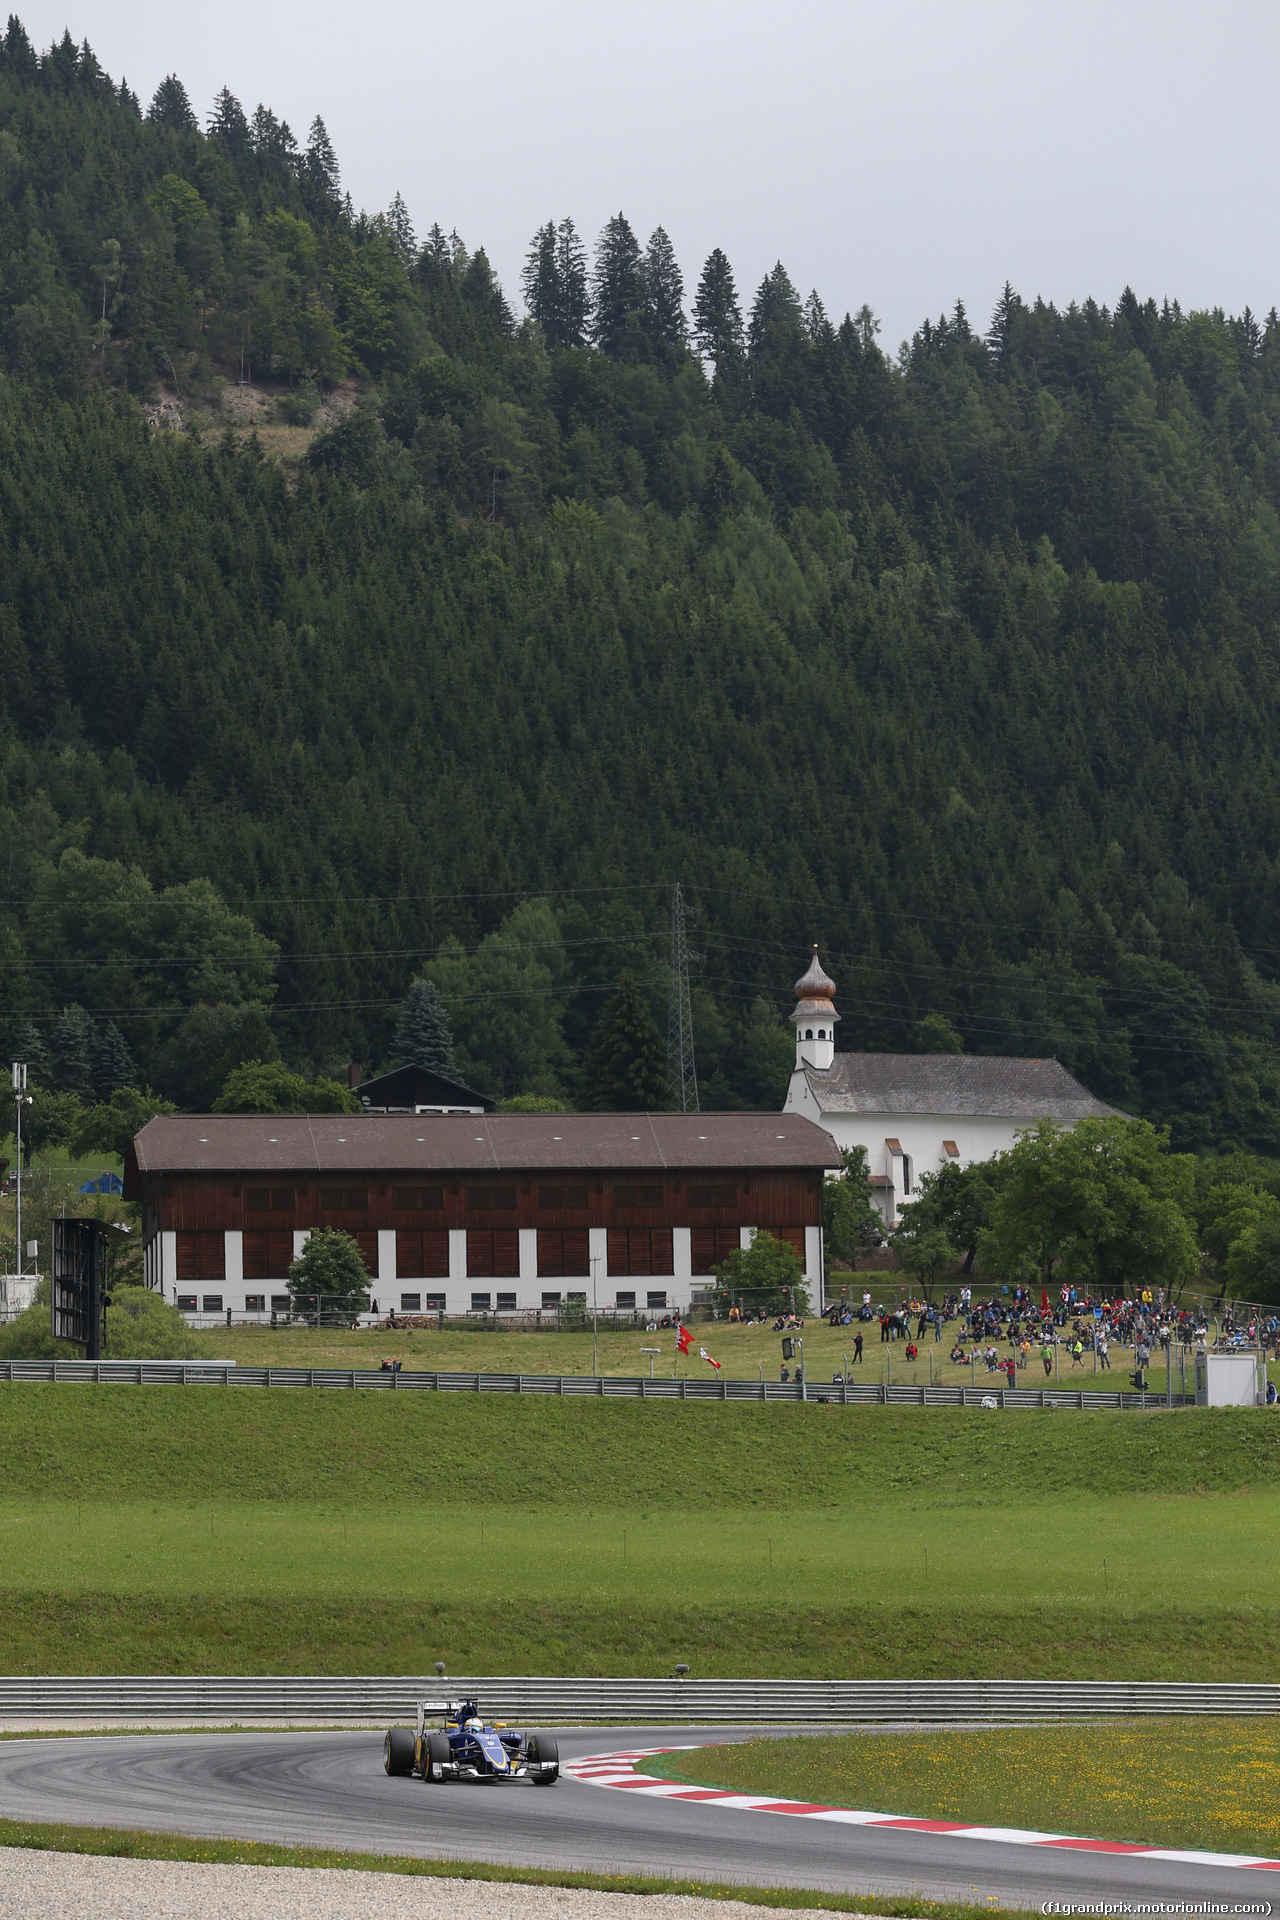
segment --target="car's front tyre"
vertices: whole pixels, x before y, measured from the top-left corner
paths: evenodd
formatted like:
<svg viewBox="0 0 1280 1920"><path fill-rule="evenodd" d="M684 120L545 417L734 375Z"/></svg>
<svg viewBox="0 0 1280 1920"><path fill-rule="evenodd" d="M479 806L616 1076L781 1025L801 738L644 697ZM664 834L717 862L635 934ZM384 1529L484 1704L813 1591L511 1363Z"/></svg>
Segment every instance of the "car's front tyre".
<svg viewBox="0 0 1280 1920"><path fill-rule="evenodd" d="M551 1736L544 1733L531 1735L528 1745L529 1757L532 1767L531 1777L535 1785L546 1786L553 1784L558 1780L559 1770L558 1744Z"/></svg>
<svg viewBox="0 0 1280 1920"><path fill-rule="evenodd" d="M424 1782L440 1783L446 1778L444 1768L452 1758L449 1742L445 1735L436 1733L424 1737L421 1773Z"/></svg>

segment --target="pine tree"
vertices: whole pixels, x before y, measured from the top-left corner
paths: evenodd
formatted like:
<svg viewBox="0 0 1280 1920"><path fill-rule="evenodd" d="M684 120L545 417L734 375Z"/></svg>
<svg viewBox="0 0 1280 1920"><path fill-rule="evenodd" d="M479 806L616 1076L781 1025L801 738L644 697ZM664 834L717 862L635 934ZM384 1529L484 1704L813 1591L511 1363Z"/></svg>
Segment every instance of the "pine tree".
<svg viewBox="0 0 1280 1920"><path fill-rule="evenodd" d="M90 1020L86 1033L85 1046L92 1092L99 1101L107 1101L117 1088L138 1088L142 1082L139 1072L119 1027L113 1019L101 1024Z"/></svg>
<svg viewBox="0 0 1280 1920"><path fill-rule="evenodd" d="M394 1050L397 1063L401 1065L417 1065L445 1074L453 1070L453 1037L448 1014L438 989L432 981L419 978L413 981L401 1007L394 1037Z"/></svg>
<svg viewBox="0 0 1280 1920"><path fill-rule="evenodd" d="M632 974L623 972L617 992L601 1018L584 1058L582 1091L578 1106L585 1111L657 1111L669 1109L672 1103L666 1056L666 1049Z"/></svg>
<svg viewBox="0 0 1280 1920"><path fill-rule="evenodd" d="M88 1022L82 1008L74 1007L64 1010L54 1018L50 1036L49 1063L51 1084L56 1091L87 1095L93 1090L88 1048Z"/></svg>
<svg viewBox="0 0 1280 1920"><path fill-rule="evenodd" d="M993 353L1003 358L1008 346L1011 329L1015 319L1023 304L1020 297L1013 290L1010 283L1006 281L994 312L987 336L987 344Z"/></svg>
<svg viewBox="0 0 1280 1920"><path fill-rule="evenodd" d="M700 355L711 363L717 379L725 379L742 359L743 343L742 321L731 265L722 250L716 247L708 258L702 273L693 307L695 344Z"/></svg>
<svg viewBox="0 0 1280 1920"><path fill-rule="evenodd" d="M249 122L240 101L224 86L217 95L207 121L209 136L219 139L231 156L238 157L250 152L251 142Z"/></svg>
<svg viewBox="0 0 1280 1920"><path fill-rule="evenodd" d="M776 332L788 331L797 332L803 330L803 316L799 297L780 260L762 282L755 297L748 325L748 344L752 356L757 355Z"/></svg>
<svg viewBox="0 0 1280 1920"><path fill-rule="evenodd" d="M407 206L398 189L384 218L384 225L401 264L408 270L414 264L418 251L416 237Z"/></svg>
<svg viewBox="0 0 1280 1920"><path fill-rule="evenodd" d="M645 328L654 347L659 350L676 350L684 346L687 336L687 324L683 306L683 279L670 239L660 225L650 237L644 259L642 272Z"/></svg>
<svg viewBox="0 0 1280 1920"><path fill-rule="evenodd" d="M179 132L197 129L198 122L184 85L176 75L170 73L159 85L149 107L147 117L151 121Z"/></svg>
<svg viewBox="0 0 1280 1920"><path fill-rule="evenodd" d="M340 171L337 157L323 120L318 114L313 120L303 161L304 177L315 192L328 200L337 201L339 197Z"/></svg>
<svg viewBox="0 0 1280 1920"><path fill-rule="evenodd" d="M565 217L556 232L556 261L559 293L558 344L567 348L581 348L586 344L589 312L588 266L586 249L571 218Z"/></svg>
<svg viewBox="0 0 1280 1920"><path fill-rule="evenodd" d="M550 220L534 235L520 279L528 308L550 348L577 348L585 343L588 302L587 256L572 220L566 217L557 228Z"/></svg>
<svg viewBox="0 0 1280 1920"><path fill-rule="evenodd" d="M529 248L521 275L521 284L527 309L539 328L549 346L559 345L558 332L560 313L559 278L556 251L556 228L549 219L535 234Z"/></svg>
<svg viewBox="0 0 1280 1920"><path fill-rule="evenodd" d="M608 221L599 238L592 280L593 296L592 339L608 357L618 360L631 356L644 301L641 251L634 233L622 212Z"/></svg>

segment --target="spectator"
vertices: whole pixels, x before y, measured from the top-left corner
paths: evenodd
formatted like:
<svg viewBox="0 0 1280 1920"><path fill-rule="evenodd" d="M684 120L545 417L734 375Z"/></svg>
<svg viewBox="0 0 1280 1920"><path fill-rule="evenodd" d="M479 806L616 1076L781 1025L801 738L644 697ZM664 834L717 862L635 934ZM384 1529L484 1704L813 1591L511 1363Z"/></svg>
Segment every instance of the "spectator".
<svg viewBox="0 0 1280 1920"><path fill-rule="evenodd" d="M1041 1355L1045 1377L1050 1376L1053 1370L1053 1347L1049 1338L1046 1338L1041 1350Z"/></svg>
<svg viewBox="0 0 1280 1920"><path fill-rule="evenodd" d="M854 1364L861 1362L863 1358L863 1336L860 1331L855 1337L853 1354Z"/></svg>

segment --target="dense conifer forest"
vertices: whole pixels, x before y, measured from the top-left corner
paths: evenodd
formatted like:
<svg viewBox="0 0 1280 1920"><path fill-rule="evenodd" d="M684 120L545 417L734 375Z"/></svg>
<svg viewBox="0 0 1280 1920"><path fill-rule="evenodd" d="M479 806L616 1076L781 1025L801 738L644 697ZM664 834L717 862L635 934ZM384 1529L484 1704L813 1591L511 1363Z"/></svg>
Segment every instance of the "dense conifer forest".
<svg viewBox="0 0 1280 1920"><path fill-rule="evenodd" d="M52 1084L104 1095L126 1070L191 1103L244 1019L305 1073L392 1060L398 1012L414 977L435 982L451 1019L458 1065L495 1095L577 1097L584 1053L607 997L629 970L663 1022L665 917L677 879L694 907L696 1044L704 1105L774 1104L790 1061L789 988L814 940L839 986L842 1046L1055 1053L1099 1095L1172 1126L1177 1145L1280 1154L1280 323L1121 296L1057 309L1007 290L988 326L954 306L894 354L869 309L837 320L778 265L752 290L718 251L685 282L665 232L638 237L620 212L591 248L559 214L532 237L520 297L499 287L482 247L433 227L419 239L401 198L376 217L353 209L321 121L304 137L225 90L201 118L174 76L145 104L68 39L39 55L13 18L0 45L0 759L3 1021ZM250 389L295 431L282 452L236 408Z"/></svg>

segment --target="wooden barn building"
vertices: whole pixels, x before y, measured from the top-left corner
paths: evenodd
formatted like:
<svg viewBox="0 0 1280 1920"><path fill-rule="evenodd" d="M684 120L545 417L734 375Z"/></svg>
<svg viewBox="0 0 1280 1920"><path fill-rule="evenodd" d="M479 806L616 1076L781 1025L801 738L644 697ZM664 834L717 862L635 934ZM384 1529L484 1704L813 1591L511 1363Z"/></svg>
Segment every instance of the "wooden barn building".
<svg viewBox="0 0 1280 1920"><path fill-rule="evenodd" d="M576 1294L595 1293L600 1309L682 1310L716 1264L764 1227L796 1247L815 1303L822 1290L822 1182L840 1159L829 1134L805 1118L763 1114L648 1114L458 1115L369 1113L363 1116L171 1116L154 1119L137 1135L125 1162L124 1195L141 1203L147 1282L189 1314L266 1314L289 1307L284 1276L311 1231L330 1225L348 1232L361 1244L379 1313L546 1311Z"/></svg>

